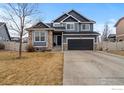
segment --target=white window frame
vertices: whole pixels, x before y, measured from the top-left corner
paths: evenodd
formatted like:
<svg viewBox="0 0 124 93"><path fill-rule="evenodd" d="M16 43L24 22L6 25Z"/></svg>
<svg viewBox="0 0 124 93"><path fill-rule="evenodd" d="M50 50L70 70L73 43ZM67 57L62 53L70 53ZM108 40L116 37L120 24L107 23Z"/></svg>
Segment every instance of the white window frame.
<svg viewBox="0 0 124 93"><path fill-rule="evenodd" d="M47 38L47 32L45 31L35 31L34 34L34 42L46 42ZM40 37L40 40L38 41L35 40L35 33L38 32ZM41 33L45 33L45 40L43 41L41 41Z"/></svg>
<svg viewBox="0 0 124 93"><path fill-rule="evenodd" d="M53 26L56 27L63 27L63 24L61 23L53 23ZM55 25L59 25L60 26L55 26Z"/></svg>
<svg viewBox="0 0 124 93"><path fill-rule="evenodd" d="M66 22L66 30L70 30L68 31L73 30L75 30L75 23L71 23L67 22L69 23ZM69 24L73 24L73 29L67 29L67 25Z"/></svg>
<svg viewBox="0 0 124 93"><path fill-rule="evenodd" d="M90 31L90 24L81 24L81 30L84 31ZM88 29L83 29L83 25L88 25Z"/></svg>

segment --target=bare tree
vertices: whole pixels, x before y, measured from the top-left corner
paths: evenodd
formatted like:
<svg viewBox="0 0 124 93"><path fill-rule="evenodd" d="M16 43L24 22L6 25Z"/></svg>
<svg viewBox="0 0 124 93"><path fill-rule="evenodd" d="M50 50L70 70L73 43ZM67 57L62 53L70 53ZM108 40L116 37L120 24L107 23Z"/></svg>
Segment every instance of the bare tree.
<svg viewBox="0 0 124 93"><path fill-rule="evenodd" d="M38 5L36 4L18 3L20 4L7 4L6 7L4 7L6 15L7 16L3 16L2 18L7 21L9 22L10 27L12 31L16 31L18 34L20 38L19 45L19 53L18 58L21 58L22 56L22 40L23 36L27 33L25 30L26 27L28 27L26 26L30 24L32 20L31 21L32 17L36 18L33 16L39 13L39 11L37 9Z"/></svg>
<svg viewBox="0 0 124 93"><path fill-rule="evenodd" d="M101 38L102 42L102 47L104 43L103 41L107 42L105 43L106 49L104 50L108 51L108 42L109 44L108 40L109 42L108 38L109 34L110 34L111 30L109 26L109 22L106 22L104 26L104 28L103 33Z"/></svg>
<svg viewBox="0 0 124 93"><path fill-rule="evenodd" d="M102 41L108 41L108 36L110 31L109 28L108 22L106 22L104 26L104 30L102 36Z"/></svg>

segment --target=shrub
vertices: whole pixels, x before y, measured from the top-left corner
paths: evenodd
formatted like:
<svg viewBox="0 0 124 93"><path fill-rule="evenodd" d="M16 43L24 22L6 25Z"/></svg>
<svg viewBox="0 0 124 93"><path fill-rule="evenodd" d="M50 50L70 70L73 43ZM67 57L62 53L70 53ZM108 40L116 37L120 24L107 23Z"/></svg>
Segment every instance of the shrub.
<svg viewBox="0 0 124 93"><path fill-rule="evenodd" d="M27 48L27 52L34 52L35 50L36 49L32 46L29 46L28 44Z"/></svg>
<svg viewBox="0 0 124 93"><path fill-rule="evenodd" d="M5 49L5 45L1 43L0 44L0 50Z"/></svg>

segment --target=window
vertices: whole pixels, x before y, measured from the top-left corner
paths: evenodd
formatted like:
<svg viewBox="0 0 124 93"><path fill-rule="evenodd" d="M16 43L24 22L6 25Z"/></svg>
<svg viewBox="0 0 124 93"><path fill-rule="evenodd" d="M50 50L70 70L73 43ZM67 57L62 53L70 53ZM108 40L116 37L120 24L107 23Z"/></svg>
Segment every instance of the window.
<svg viewBox="0 0 124 93"><path fill-rule="evenodd" d="M40 32L41 31L36 31L35 34L35 41L39 41L42 42L46 41L46 33L44 31Z"/></svg>
<svg viewBox="0 0 124 93"><path fill-rule="evenodd" d="M41 37L41 41L45 41L45 33L41 32L43 33L40 33L41 35L40 39Z"/></svg>
<svg viewBox="0 0 124 93"><path fill-rule="evenodd" d="M40 40L39 37L39 32L35 32L35 41L39 41Z"/></svg>
<svg viewBox="0 0 124 93"><path fill-rule="evenodd" d="M66 23L66 29L69 30L74 30L74 24L72 23Z"/></svg>
<svg viewBox="0 0 124 93"><path fill-rule="evenodd" d="M89 31L90 29L90 24L82 24L81 29L84 31Z"/></svg>
<svg viewBox="0 0 124 93"><path fill-rule="evenodd" d="M62 27L64 25L61 23L54 23L53 26L56 27Z"/></svg>

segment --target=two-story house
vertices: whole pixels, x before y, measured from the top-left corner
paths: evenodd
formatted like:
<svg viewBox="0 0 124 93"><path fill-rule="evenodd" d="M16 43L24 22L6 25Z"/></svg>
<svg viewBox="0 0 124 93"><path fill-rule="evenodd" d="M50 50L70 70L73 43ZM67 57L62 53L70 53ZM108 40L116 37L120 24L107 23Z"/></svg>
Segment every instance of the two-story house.
<svg viewBox="0 0 124 93"><path fill-rule="evenodd" d="M35 47L35 48L46 49L52 49L56 46L60 46L62 49L63 50L94 50L95 48L95 47L99 33L93 31L93 26L95 22L95 21L89 19L80 14L74 10L72 10L62 15L50 23L46 23L40 22L35 25L34 25L31 27L26 29L29 31L29 45L31 45Z"/></svg>

